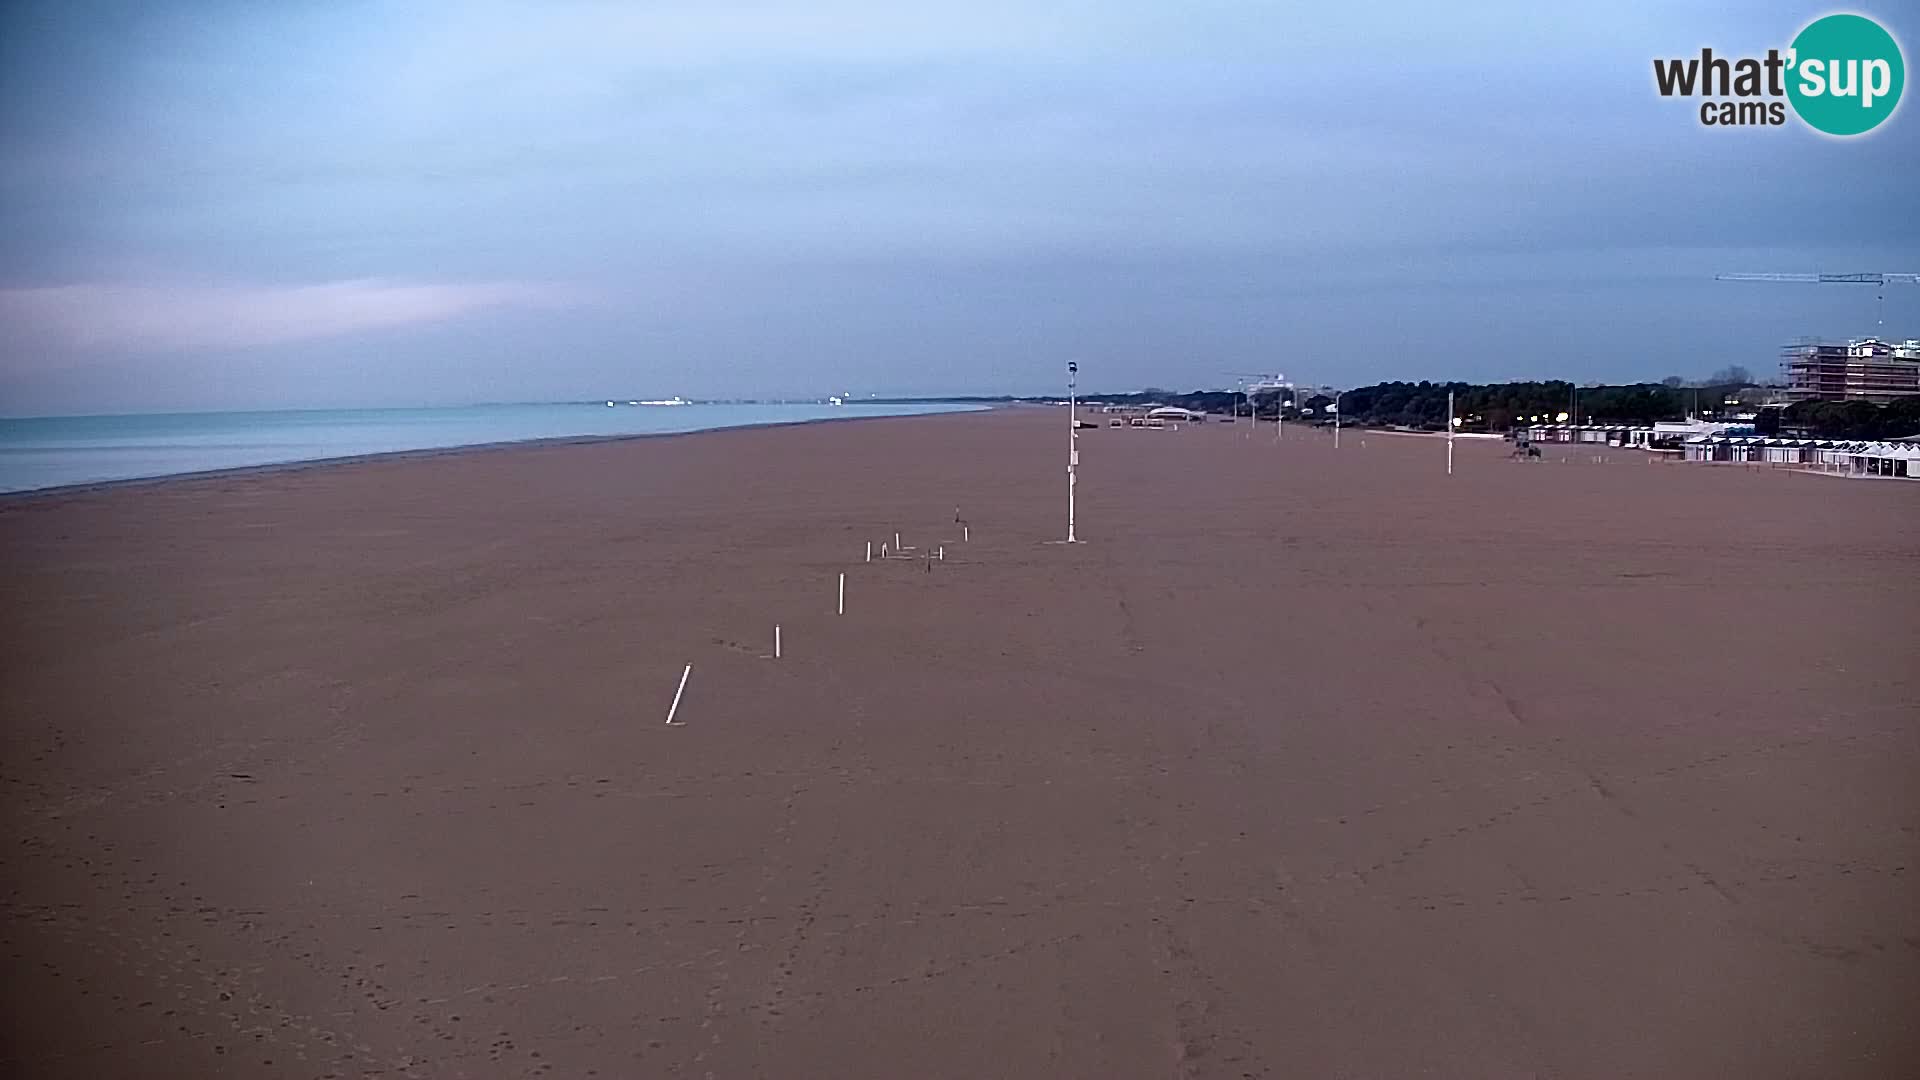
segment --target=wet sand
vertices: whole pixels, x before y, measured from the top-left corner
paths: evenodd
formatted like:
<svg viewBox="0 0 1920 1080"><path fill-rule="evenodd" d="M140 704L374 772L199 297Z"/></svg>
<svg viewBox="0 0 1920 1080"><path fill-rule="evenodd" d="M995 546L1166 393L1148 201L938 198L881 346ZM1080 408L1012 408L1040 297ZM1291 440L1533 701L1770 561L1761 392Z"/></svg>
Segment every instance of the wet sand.
<svg viewBox="0 0 1920 1080"><path fill-rule="evenodd" d="M0 503L6 986L0 1072L37 1077L597 1076L1891 1076L1920 1070L1920 908L1912 882L1920 844L1920 486L1549 452L1547 463L1508 462L1502 445L1462 442L1451 481L1437 440L1291 430L1281 445L1240 425L1084 433L1079 546L1047 545L1064 531L1064 416L1036 409L506 450L190 480ZM948 559L861 562L863 544L894 533ZM684 726L661 723L685 663Z"/></svg>

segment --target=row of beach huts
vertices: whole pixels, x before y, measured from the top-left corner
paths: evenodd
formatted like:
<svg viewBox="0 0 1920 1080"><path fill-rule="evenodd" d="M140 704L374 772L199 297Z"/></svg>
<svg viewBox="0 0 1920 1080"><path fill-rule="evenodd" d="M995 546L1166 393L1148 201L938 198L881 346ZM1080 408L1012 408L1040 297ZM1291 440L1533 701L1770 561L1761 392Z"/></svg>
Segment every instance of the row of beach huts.
<svg viewBox="0 0 1920 1080"><path fill-rule="evenodd" d="M1758 435L1750 424L1693 421L1665 422L1648 427L1593 424L1535 424L1516 427L1514 437L1523 443L1573 443L1639 449L1691 462L1762 464L1861 476L1920 478L1920 437L1878 441L1829 439Z"/></svg>
<svg viewBox="0 0 1920 1080"><path fill-rule="evenodd" d="M1727 462L1792 466L1859 476L1901 477L1920 480L1920 444L1912 441L1849 441L1750 436L1701 436L1687 441L1683 446L1686 460L1698 462Z"/></svg>

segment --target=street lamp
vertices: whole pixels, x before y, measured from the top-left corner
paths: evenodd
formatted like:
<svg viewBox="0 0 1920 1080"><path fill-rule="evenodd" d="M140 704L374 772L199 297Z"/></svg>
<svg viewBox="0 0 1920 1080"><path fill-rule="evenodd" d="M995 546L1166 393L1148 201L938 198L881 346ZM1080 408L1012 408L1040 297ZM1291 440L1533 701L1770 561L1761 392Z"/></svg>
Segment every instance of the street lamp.
<svg viewBox="0 0 1920 1080"><path fill-rule="evenodd" d="M1449 390L1448 407L1449 420L1447 430L1447 472L1449 476L1453 475L1454 465L1454 447L1455 435L1460 425L1460 420L1455 407L1455 391Z"/></svg>

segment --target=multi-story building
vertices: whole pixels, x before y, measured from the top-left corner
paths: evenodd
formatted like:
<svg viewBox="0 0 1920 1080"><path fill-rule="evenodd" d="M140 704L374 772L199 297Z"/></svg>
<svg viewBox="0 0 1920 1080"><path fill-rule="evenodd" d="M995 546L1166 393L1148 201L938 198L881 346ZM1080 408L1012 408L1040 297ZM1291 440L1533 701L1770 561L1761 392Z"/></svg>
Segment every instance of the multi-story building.
<svg viewBox="0 0 1920 1080"><path fill-rule="evenodd" d="M1784 347L1781 360L1787 377L1789 395L1797 400L1861 400L1882 404L1906 397L1920 396L1920 341L1910 340L1896 344L1869 338L1840 343L1806 340Z"/></svg>

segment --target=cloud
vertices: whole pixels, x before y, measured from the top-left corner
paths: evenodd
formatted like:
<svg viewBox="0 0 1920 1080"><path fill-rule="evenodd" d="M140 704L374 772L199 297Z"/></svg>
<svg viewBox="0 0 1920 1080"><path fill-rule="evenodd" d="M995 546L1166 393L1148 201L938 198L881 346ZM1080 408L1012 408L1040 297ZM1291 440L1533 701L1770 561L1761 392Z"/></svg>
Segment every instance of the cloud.
<svg viewBox="0 0 1920 1080"><path fill-rule="evenodd" d="M1067 355L1105 386L1217 384L1219 371L1277 365L1325 380L1535 374L1619 378L1770 364L1779 340L1872 330L1878 314L1871 290L1744 289L1712 283L1725 270L1898 270L1920 243L1910 192L1920 141L1894 135L1840 143L1801 129L1711 131L1650 87L1649 59L1701 48L1749 55L1783 43L1807 12L1786 2L1559 5L1545 18L1529 3L1262 6L1245 0L1080 0L903 6L875 0L715 0L697 5L621 0L191 4L20 0L0 5L0 365L7 409L302 406L606 396L622 385L720 397L848 389L909 393L1038 389ZM1887 333L1916 324L1916 298L1889 293Z"/></svg>
<svg viewBox="0 0 1920 1080"><path fill-rule="evenodd" d="M235 286L92 284L0 289L0 339L39 340L76 348L235 348L273 345L451 320L494 308L563 306L579 301L579 295L551 286L506 282L460 283L408 283L379 279L356 279L290 286Z"/></svg>

